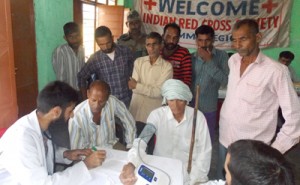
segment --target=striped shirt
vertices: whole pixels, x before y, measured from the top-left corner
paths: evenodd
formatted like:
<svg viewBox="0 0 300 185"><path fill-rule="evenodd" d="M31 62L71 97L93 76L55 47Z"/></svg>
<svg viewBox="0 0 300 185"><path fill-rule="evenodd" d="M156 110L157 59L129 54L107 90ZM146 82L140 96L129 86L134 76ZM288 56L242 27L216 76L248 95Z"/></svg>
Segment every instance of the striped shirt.
<svg viewBox="0 0 300 185"><path fill-rule="evenodd" d="M77 74L85 64L85 58L84 49L81 45L78 49L77 55L73 50L67 43L56 48L53 53L52 58L52 63L54 71L56 75L56 79L67 83L77 90L79 89L77 85Z"/></svg>
<svg viewBox="0 0 300 185"><path fill-rule="evenodd" d="M238 54L234 54L229 60L228 64L230 69L226 98L222 106L220 118L220 143L226 147L237 140L244 139L250 139L259 140L271 145L283 153L299 142L300 130L300 103L296 93L291 82L287 67L271 59L260 52L254 62L248 66L240 78L240 69L242 57ZM282 112L285 122L276 137L274 142L271 143L276 131L279 105L282 109Z"/></svg>
<svg viewBox="0 0 300 185"><path fill-rule="evenodd" d="M161 54L163 58L164 59L171 63L174 63L174 61L179 62L179 64L173 65L173 79L177 79L182 81L190 87L191 83L192 75L192 70L191 55L187 49L183 47L179 46L178 46L177 50L170 56L167 57L162 54L164 53L161 53Z"/></svg>
<svg viewBox="0 0 300 185"><path fill-rule="evenodd" d="M82 69L78 74L78 84L79 88L87 88L87 81L91 76L92 74L96 74L97 78L104 81L109 84L111 90L111 94L115 96L124 103L128 108L131 99L132 91L128 87L128 80L132 73L134 61L133 53L131 51L128 47L119 45L115 45L115 53L114 60L111 60L108 55L102 52L103 51L98 51L92 55Z"/></svg>
<svg viewBox="0 0 300 185"><path fill-rule="evenodd" d="M94 146L101 147L107 147L111 148L118 140L115 133L115 116L120 119L125 129L125 140L127 144L127 148L131 148L135 135L136 129L135 124L135 120L129 112L124 104L119 100L115 97L111 95L106 103L105 107L102 110L100 123L95 123L93 120L93 116L89 106L88 100L84 101L75 107L74 113L74 117L69 120L69 130L71 145L71 149L77 149L90 148Z"/></svg>
<svg viewBox="0 0 300 185"><path fill-rule="evenodd" d="M208 62L203 61L196 51L192 56L192 86L191 88L195 98L196 85L200 85L199 110L205 113L217 111L218 92L220 85L225 86L227 85L228 79L229 68L228 67L228 54L224 51L213 48L212 51L212 60Z"/></svg>

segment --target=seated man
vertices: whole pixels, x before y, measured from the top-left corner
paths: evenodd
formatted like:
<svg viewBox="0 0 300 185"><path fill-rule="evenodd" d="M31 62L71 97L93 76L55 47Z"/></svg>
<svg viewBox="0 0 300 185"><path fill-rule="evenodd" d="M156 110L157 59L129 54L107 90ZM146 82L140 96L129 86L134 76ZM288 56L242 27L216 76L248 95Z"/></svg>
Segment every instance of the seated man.
<svg viewBox="0 0 300 185"><path fill-rule="evenodd" d="M289 70L292 82L300 82L300 77L298 77L294 68L290 65L294 59L294 54L292 52L288 51L282 51L279 55L279 62L287 66Z"/></svg>
<svg viewBox="0 0 300 185"><path fill-rule="evenodd" d="M74 111L74 116L69 122L69 131L70 135L71 149L79 149L90 148L94 146L101 147L106 147L124 150L131 148L135 135L136 129L135 124L135 120L127 109L124 103L119 100L114 96L110 95L110 87L106 82L97 80L92 82L87 92L88 99L77 105ZM115 133L115 116L119 118L122 123L125 130L125 140L127 144L126 147L119 143Z"/></svg>
<svg viewBox="0 0 300 185"><path fill-rule="evenodd" d="M228 147L228 151L224 167L226 172L226 184L223 180L217 181L210 181L204 185L270 185L295 185L293 174L292 170L290 165L284 157L279 151L264 143L260 141L252 140L240 140L235 142Z"/></svg>
<svg viewBox="0 0 300 185"><path fill-rule="evenodd" d="M125 184L130 183L135 181L134 174L135 167L138 167L141 161L137 154L137 147L144 151L148 142L150 137L154 134L156 134L156 142L153 154L158 156L174 158L182 161L184 168L184 180L185 184L192 184L206 182L208 179L207 175L209 171L211 158L211 143L207 124L204 115L199 111L197 111L197 117L195 137L195 142L193 152L192 167L189 176L187 173L187 169L189 157L190 143L193 124L193 115L194 109L186 105L192 98L192 94L188 86L179 80L169 79L163 84L162 88L163 104L167 103L167 105L154 110L150 114L147 121L147 124L138 138L134 141L134 147L129 152L129 163L123 167L120 177L121 182Z"/></svg>
<svg viewBox="0 0 300 185"><path fill-rule="evenodd" d="M74 184L83 184L92 178L88 170L101 165L106 156L105 151L97 151L93 152L89 149L83 150L61 150L53 147L51 137L46 133L49 126L54 123L63 120L67 123L68 119L73 115L73 110L78 99L78 94L71 86L63 82L55 81L47 85L39 94L37 100L37 109L21 118L8 129L3 136L0 141L0 184L15 184L38 185L45 184L49 185ZM73 166L62 172L57 173L53 173L54 167L54 161L67 162L71 163L74 160L81 160L82 156L86 156L84 160L77 163Z"/></svg>

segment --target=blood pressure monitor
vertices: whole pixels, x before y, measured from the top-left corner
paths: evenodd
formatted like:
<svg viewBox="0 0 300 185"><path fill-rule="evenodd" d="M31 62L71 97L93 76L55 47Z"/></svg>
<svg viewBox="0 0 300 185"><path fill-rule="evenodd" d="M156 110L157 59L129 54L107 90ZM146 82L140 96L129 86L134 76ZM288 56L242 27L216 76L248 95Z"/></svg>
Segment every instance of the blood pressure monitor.
<svg viewBox="0 0 300 185"><path fill-rule="evenodd" d="M168 185L170 181L168 176L159 170L152 168L143 164L139 166L136 171L136 175L138 179L135 185Z"/></svg>

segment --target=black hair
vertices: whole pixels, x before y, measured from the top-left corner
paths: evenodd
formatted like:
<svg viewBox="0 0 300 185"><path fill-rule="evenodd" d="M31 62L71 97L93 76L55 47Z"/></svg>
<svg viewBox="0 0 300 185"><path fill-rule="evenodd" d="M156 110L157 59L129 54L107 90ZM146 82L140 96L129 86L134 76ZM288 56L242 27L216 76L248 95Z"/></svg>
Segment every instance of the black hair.
<svg viewBox="0 0 300 185"><path fill-rule="evenodd" d="M233 28L233 30L236 30L245 25L247 25L250 29L253 34L255 34L259 33L259 27L257 21L253 19L245 19L241 20L238 20L240 21L236 22Z"/></svg>
<svg viewBox="0 0 300 185"><path fill-rule="evenodd" d="M102 26L98 27L95 31L95 38L107 36L112 36L112 32L111 31L108 27L104 26Z"/></svg>
<svg viewBox="0 0 300 185"><path fill-rule="evenodd" d="M201 34L210 35L210 37L214 39L215 33L214 29L210 26L206 25L202 25L195 30L195 35L197 38L198 34Z"/></svg>
<svg viewBox="0 0 300 185"><path fill-rule="evenodd" d="M54 81L52 82L51 82L42 89L39 94L37 98L37 111L44 113L48 113L51 109L57 106L61 107L63 110L69 106L73 103L77 103L79 99L78 94L79 93L68 84L64 82L60 81Z"/></svg>
<svg viewBox="0 0 300 185"><path fill-rule="evenodd" d="M160 45L162 42L162 37L159 33L155 32L150 32L146 37L146 39L156 39Z"/></svg>
<svg viewBox="0 0 300 185"><path fill-rule="evenodd" d="M264 143L260 141L250 140L240 140L228 146L228 152L230 156L229 164L228 165L228 169L231 175L231 184L234 185L295 185L293 173L291 167L289 163L279 151Z"/></svg>
<svg viewBox="0 0 300 185"><path fill-rule="evenodd" d="M279 54L279 58L282 58L283 57L291 60L291 62L294 58L294 54L292 52L288 51L283 51Z"/></svg>
<svg viewBox="0 0 300 185"><path fill-rule="evenodd" d="M70 22L66 23L63 27L64 33L65 36L69 35L73 33L77 33L78 32L79 34L80 30L78 24L74 22Z"/></svg>
<svg viewBox="0 0 300 185"><path fill-rule="evenodd" d="M179 36L181 35L181 29L179 25L174 22L173 23L169 23L165 25L164 30L163 34L164 33L165 35L166 30L170 27L174 28L178 30Z"/></svg>

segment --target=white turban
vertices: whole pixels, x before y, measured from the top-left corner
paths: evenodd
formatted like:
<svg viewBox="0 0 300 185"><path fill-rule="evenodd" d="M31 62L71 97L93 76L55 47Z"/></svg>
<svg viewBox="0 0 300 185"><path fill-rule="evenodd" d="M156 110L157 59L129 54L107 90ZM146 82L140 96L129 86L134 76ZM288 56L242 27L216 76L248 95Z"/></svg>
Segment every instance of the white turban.
<svg viewBox="0 0 300 185"><path fill-rule="evenodd" d="M185 84L182 81L173 79L168 79L170 80L165 81L162 87L161 93L162 91L163 100L162 104L166 104L167 99L168 100L172 100L176 99L181 100L185 100L188 104L192 99L192 94L189 87Z"/></svg>

